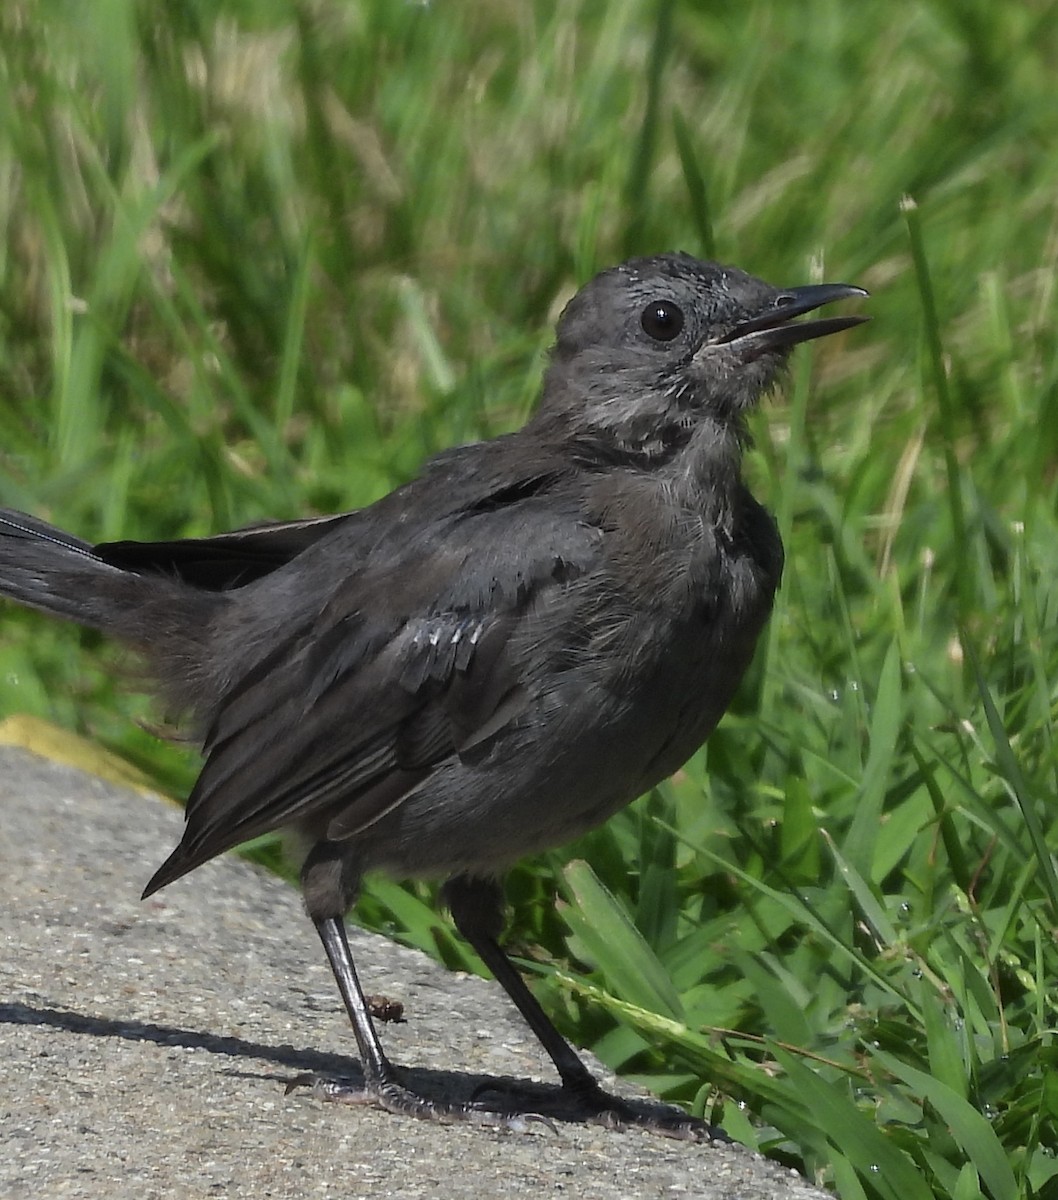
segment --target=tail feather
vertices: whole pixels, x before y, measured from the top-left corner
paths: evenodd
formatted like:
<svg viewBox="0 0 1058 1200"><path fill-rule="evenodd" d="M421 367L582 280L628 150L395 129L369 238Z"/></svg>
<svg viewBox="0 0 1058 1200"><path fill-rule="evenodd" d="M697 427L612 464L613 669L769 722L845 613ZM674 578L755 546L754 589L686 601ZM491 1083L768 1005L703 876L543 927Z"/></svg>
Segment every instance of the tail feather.
<svg viewBox="0 0 1058 1200"><path fill-rule="evenodd" d="M48 614L100 630L146 653L165 689L180 697L202 687L209 673L208 639L217 608L226 602L222 594L200 590L165 572L133 571L108 562L89 544L30 515L0 508L0 595Z"/></svg>
<svg viewBox="0 0 1058 1200"><path fill-rule="evenodd" d="M104 562L94 554L90 545L32 516L10 510L0 510L0 594L20 603L53 615L121 635L122 630L116 627L115 599L128 588L125 572Z"/></svg>
<svg viewBox="0 0 1058 1200"><path fill-rule="evenodd" d="M31 515L14 510L0 509L0 536L5 536L50 542L70 550L88 555L93 554L91 545Z"/></svg>

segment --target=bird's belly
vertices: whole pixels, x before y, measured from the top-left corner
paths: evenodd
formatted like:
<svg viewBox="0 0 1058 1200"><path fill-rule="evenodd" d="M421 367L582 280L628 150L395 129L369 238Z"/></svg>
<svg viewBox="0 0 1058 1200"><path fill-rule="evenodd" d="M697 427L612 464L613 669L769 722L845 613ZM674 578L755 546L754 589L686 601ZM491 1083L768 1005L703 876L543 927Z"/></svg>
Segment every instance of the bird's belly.
<svg viewBox="0 0 1058 1200"><path fill-rule="evenodd" d="M486 874L498 872L524 856L561 845L601 823L683 765L706 740L726 708L752 654L754 636L731 639L722 647L706 636L680 647L642 677L627 679L624 688L606 687L588 670L581 677L574 671L540 696L518 720L473 754L444 762L419 789L357 839L357 853L365 865L407 876L437 876L463 872Z"/></svg>

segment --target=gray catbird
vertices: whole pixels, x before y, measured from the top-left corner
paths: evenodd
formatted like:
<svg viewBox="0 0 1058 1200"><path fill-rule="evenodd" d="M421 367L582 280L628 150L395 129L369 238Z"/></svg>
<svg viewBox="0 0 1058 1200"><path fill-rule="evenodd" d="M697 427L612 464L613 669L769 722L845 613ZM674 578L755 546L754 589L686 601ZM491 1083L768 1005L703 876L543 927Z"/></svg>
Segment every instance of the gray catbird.
<svg viewBox="0 0 1058 1200"><path fill-rule="evenodd" d="M564 1089L583 1112L693 1136L708 1128L683 1117L648 1118L602 1090L544 1013L501 948L501 872L516 859L569 840L598 824L680 767L711 733L747 667L779 582L784 554L774 523L740 480L746 414L778 377L792 345L857 325L858 315L795 321L818 306L866 292L843 283L776 289L736 269L670 253L628 262L598 275L564 308L536 414L513 434L439 453L414 480L365 509L330 517L261 526L202 539L88 544L27 515L0 511L0 594L121 638L143 654L166 701L189 714L204 745L205 764L188 801L183 840L146 886L145 897L235 845L279 828L293 832L304 851L302 889L351 1019L363 1064L364 1084L319 1083L323 1095L369 1099L389 1110L416 1116L509 1125L514 1118L476 1103L445 1103L411 1092L384 1054L357 979L343 923L366 870L448 878L443 893L456 925L502 984L555 1063Z"/></svg>

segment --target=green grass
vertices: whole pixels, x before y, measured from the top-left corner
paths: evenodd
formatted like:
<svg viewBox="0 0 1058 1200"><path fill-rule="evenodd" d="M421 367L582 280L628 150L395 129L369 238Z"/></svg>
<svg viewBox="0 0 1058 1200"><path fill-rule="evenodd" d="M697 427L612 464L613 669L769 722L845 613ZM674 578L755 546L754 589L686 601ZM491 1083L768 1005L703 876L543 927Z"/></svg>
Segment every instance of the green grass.
<svg viewBox="0 0 1058 1200"><path fill-rule="evenodd" d="M511 874L512 939L564 1029L607 1061L850 1198L1058 1196L1058 902L1054 720L1058 695L1058 156L1058 9L1048 1L920 0L900 5L803 3L503 5L194 0L166 8L120 0L83 4L12 0L0 10L0 498L91 537L163 537L368 503L410 475L434 449L515 427L531 406L555 314L580 281L625 255L677 248L716 255L781 284L841 278L871 288L872 325L798 352L789 390L761 413L748 475L780 520L790 558L778 606L753 674L709 746L675 779L585 839ZM94 636L5 609L0 657L0 712L32 711L89 734L184 791L195 762L132 723L152 710L121 691L122 659ZM360 917L459 966L475 965L434 909L430 890L377 881Z"/></svg>

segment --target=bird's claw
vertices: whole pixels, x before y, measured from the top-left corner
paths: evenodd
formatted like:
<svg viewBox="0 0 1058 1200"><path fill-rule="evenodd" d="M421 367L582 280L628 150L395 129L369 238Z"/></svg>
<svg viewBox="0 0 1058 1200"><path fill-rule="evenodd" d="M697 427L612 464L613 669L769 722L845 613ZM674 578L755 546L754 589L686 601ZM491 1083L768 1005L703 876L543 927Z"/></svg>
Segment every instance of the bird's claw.
<svg viewBox="0 0 1058 1200"><path fill-rule="evenodd" d="M681 1109L655 1101L630 1101L606 1091L592 1078L589 1083L568 1085L563 1089L587 1123L599 1125L608 1129L623 1131L634 1127L653 1134L679 1140L701 1142L731 1142L730 1138L721 1130L696 1117L691 1116Z"/></svg>
<svg viewBox="0 0 1058 1200"><path fill-rule="evenodd" d="M298 1076L288 1082L285 1091L288 1095L298 1087L309 1087L315 1096L328 1102L367 1105L392 1113L445 1124L468 1124L520 1133L531 1133L533 1124L542 1124L553 1132L557 1132L555 1125L547 1116L531 1112L506 1111L487 1108L472 1101L466 1103L437 1101L421 1096L397 1081L390 1079L362 1082L307 1073Z"/></svg>
<svg viewBox="0 0 1058 1200"><path fill-rule="evenodd" d="M678 1140L708 1143L728 1143L732 1140L722 1130L673 1106L650 1100L630 1101L604 1090L592 1076L580 1080L567 1081L560 1089L548 1088L548 1095L533 1095L532 1103L541 1110L566 1123L583 1122L616 1131L638 1128L655 1135ZM477 1086L471 1095L472 1103L488 1090L516 1096L519 1091L518 1085L499 1081L487 1081Z"/></svg>

